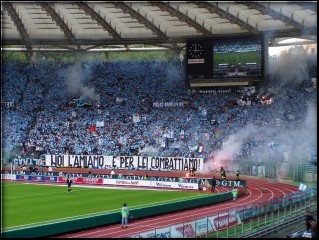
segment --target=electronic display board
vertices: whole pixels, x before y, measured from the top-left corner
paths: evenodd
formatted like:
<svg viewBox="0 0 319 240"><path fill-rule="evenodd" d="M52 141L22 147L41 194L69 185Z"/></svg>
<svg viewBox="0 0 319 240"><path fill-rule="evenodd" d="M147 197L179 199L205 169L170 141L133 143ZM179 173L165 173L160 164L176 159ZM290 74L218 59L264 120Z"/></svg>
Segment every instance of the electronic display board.
<svg viewBox="0 0 319 240"><path fill-rule="evenodd" d="M264 79L264 44L262 36L240 36L242 37L222 38L211 38L196 40L191 40L186 43L186 80L189 84L190 87L196 86L199 87L203 82L202 86L225 86L248 85L253 81L259 81Z"/></svg>

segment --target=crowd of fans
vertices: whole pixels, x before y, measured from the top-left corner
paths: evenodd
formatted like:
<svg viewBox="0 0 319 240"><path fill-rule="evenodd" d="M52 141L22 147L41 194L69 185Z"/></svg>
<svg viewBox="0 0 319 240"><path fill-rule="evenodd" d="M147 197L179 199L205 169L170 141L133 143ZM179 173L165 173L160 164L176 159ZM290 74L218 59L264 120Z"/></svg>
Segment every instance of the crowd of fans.
<svg viewBox="0 0 319 240"><path fill-rule="evenodd" d="M220 92L204 93L194 92L186 87L184 68L177 59L176 61L124 61L97 63L93 62L80 64L79 75L69 75L70 71L74 66L70 64L62 65L46 65L30 66L11 62L2 64L2 102L14 102L14 106L2 108L2 148L6 154L22 154L39 156L45 154L74 154L115 155L119 156L138 155L197 157L207 158L223 147L223 143L230 136L249 124L260 126L266 125L275 127L277 117L287 121L286 127L294 129L304 121L308 101L316 101L316 90L310 92L303 89L309 85L299 85L280 94L272 104L263 104L257 97L257 93L249 97L254 100L247 104L238 104L238 100L242 98L243 93L234 92L226 93ZM261 132L258 137L248 141L238 153L238 157L256 156L259 147L266 147L271 137L268 132ZM67 83L72 78L82 78L85 72L89 72L78 87L78 92L72 90ZM86 106L71 105L72 100L81 98L90 103ZM286 114L293 115L294 119L284 119L283 108ZM84 91L91 88L90 95L83 96ZM200 145L202 150L198 151Z"/></svg>
<svg viewBox="0 0 319 240"><path fill-rule="evenodd" d="M230 40L226 39L228 40L216 41L214 44L214 52L217 53L222 53L241 52L254 52L261 51L261 42L260 40L242 39L234 40Z"/></svg>

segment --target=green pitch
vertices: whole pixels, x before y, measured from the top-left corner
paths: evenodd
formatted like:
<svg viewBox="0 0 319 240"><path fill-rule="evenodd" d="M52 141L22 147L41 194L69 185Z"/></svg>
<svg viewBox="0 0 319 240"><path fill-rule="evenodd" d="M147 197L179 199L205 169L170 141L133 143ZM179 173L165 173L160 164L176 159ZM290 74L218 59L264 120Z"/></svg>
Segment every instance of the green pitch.
<svg viewBox="0 0 319 240"><path fill-rule="evenodd" d="M130 209L138 208L181 200L185 200L193 198L203 197L205 194L194 192L141 190L115 189L106 189L81 187L76 185L72 186L73 192L67 194L67 186L26 184L17 182L2 182L2 223L1 230L7 230L58 221L106 213L119 212L123 204L127 203Z"/></svg>
<svg viewBox="0 0 319 240"><path fill-rule="evenodd" d="M227 63L230 65L236 65L239 63L254 63L261 64L261 57L260 53L256 52L243 52L239 53L233 52L235 53L214 53L213 59L214 63L214 66L218 67L217 66L218 64L222 64Z"/></svg>

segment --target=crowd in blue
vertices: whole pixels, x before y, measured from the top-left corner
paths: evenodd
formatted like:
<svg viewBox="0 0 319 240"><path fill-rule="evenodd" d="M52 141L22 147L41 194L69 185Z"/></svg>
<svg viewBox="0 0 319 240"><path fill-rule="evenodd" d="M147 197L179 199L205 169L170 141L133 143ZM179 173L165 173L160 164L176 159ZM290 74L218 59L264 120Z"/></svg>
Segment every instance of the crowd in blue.
<svg viewBox="0 0 319 240"><path fill-rule="evenodd" d="M276 126L276 119L279 118L285 121L285 127L295 129L301 126L307 112L308 102L316 102L317 91L304 91L313 85L310 81L292 87L280 93L272 104L264 104L257 98L258 92L250 96L251 104L238 104L244 92L234 91L196 91L188 88L185 82L185 67L178 61L135 61L97 62L89 62L78 65L75 74L69 75L75 66L71 64L41 64L34 66L12 62L2 63L2 103L14 101L14 107L4 107L2 111L2 150L8 154L74 154L115 155L119 156L140 155L193 157L207 158L223 147L223 143L232 135L249 124L257 126ZM244 144L237 156L246 158L257 153L260 147L268 147L273 136L261 131L257 142L253 137ZM71 91L69 81L77 80L72 78L82 78L77 91ZM71 105L72 100L81 98L91 104L85 106ZM83 93L90 88L90 95L83 99ZM98 121L105 126L96 126ZM293 116L292 120L286 116Z"/></svg>
<svg viewBox="0 0 319 240"><path fill-rule="evenodd" d="M261 40L259 39L234 39L230 39L226 40L225 39L218 41L219 40L214 41L214 52L220 53L239 52L245 52L252 51L254 52L261 51Z"/></svg>

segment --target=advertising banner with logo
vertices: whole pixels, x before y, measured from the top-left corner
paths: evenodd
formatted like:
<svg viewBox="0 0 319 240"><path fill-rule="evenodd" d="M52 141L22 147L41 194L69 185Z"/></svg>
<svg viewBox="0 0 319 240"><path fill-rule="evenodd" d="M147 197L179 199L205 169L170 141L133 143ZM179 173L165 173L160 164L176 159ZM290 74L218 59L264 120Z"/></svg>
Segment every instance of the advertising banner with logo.
<svg viewBox="0 0 319 240"><path fill-rule="evenodd" d="M1 174L1 179L4 180L16 180L16 176L13 174Z"/></svg>
<svg viewBox="0 0 319 240"><path fill-rule="evenodd" d="M103 179L99 178L81 177L73 177L70 179L72 179L74 184L103 184ZM60 182L65 183L67 179L67 177L58 177L58 182Z"/></svg>
<svg viewBox="0 0 319 240"><path fill-rule="evenodd" d="M151 187L168 188L189 189L187 190L198 190L198 184L196 183L190 183L172 182L165 182L155 181L151 181L150 184Z"/></svg>
<svg viewBox="0 0 319 240"><path fill-rule="evenodd" d="M208 219L211 223L213 227L214 231L220 230L226 228L226 227L230 227L236 225L241 224L241 221L236 211L237 210L230 210L232 211L221 213L221 214L210 217Z"/></svg>
<svg viewBox="0 0 319 240"><path fill-rule="evenodd" d="M161 228L150 231L140 233L136 235L130 236L132 238L192 238L201 236L205 235L214 231L207 217L204 218L182 224L173 225L169 227Z"/></svg>
<svg viewBox="0 0 319 240"><path fill-rule="evenodd" d="M195 220L195 232L197 237L205 235L208 233L212 233L214 230L210 222L209 222L207 217L204 218Z"/></svg>
<svg viewBox="0 0 319 240"><path fill-rule="evenodd" d="M25 181L27 179L27 175L26 177L23 175L16 175L16 180L21 181Z"/></svg>
<svg viewBox="0 0 319 240"><path fill-rule="evenodd" d="M171 226L171 237L174 238L193 238L196 236L195 231L195 223L193 220L192 222L188 222L183 224L179 224Z"/></svg>
<svg viewBox="0 0 319 240"><path fill-rule="evenodd" d="M45 177L45 181L48 182L57 182L58 177L46 176Z"/></svg>
<svg viewBox="0 0 319 240"><path fill-rule="evenodd" d="M144 180L137 180L119 179L103 179L103 184L118 185L134 186L141 187L150 187L150 181Z"/></svg>
<svg viewBox="0 0 319 240"><path fill-rule="evenodd" d="M28 175L26 180L31 181L37 181L44 182L45 180L45 176L40 176Z"/></svg>
<svg viewBox="0 0 319 240"><path fill-rule="evenodd" d="M130 238L171 238L171 236L170 227L164 227L166 228L161 228L150 231L145 232L135 235L130 236Z"/></svg>

